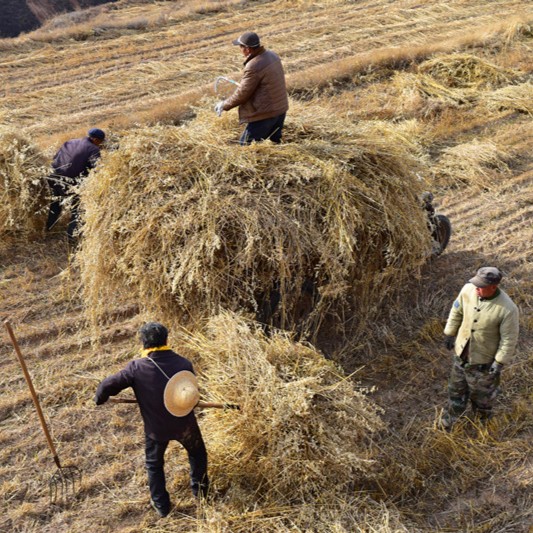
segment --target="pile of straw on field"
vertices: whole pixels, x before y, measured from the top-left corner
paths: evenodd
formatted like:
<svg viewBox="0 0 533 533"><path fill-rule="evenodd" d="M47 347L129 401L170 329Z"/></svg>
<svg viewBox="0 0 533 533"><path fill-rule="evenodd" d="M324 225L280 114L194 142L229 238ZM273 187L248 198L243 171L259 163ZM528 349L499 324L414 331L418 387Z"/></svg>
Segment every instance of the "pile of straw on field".
<svg viewBox="0 0 533 533"><path fill-rule="evenodd" d="M452 88L467 88L479 90L489 88L496 88L509 83L518 75L512 71L490 63L478 57L468 54L449 54L447 55L440 55L420 64L418 68L419 73L430 76L445 86Z"/></svg>
<svg viewBox="0 0 533 533"><path fill-rule="evenodd" d="M501 88L485 95L483 102L490 111L517 111L533 115L533 83L527 82L525 83Z"/></svg>
<svg viewBox="0 0 533 533"><path fill-rule="evenodd" d="M492 142L487 141L483 142L475 140L471 142L444 149L433 170L436 182L445 185L454 185L467 184L486 189L493 187L496 176L510 172L507 161L510 161L510 154Z"/></svg>
<svg viewBox="0 0 533 533"><path fill-rule="evenodd" d="M238 508L249 509L252 502L262 507L310 502L335 503L339 495L358 486L358 477L371 475L374 468L369 446L373 434L383 427L380 417L380 410L342 370L308 345L293 342L286 334L274 333L268 338L259 327L227 312L209 320L205 334L197 333L181 336L179 349L194 360L200 375L200 384L208 401L222 401L240 404L241 411L206 410L202 415L204 431L210 454L210 468L216 489Z"/></svg>
<svg viewBox="0 0 533 533"><path fill-rule="evenodd" d="M44 220L45 208L46 183L44 179L47 173L46 159L37 147L23 134L11 127L0 127L0 236L12 235L21 236L27 236L42 228Z"/></svg>
<svg viewBox="0 0 533 533"><path fill-rule="evenodd" d="M284 145L265 142L242 148L237 143L236 117L230 113L219 119L210 112L201 111L196 119L181 127L156 127L131 132L86 181L81 195L84 221L82 246L78 253L85 296L90 311L96 316L112 303L111 294L125 294L146 308L166 316L188 321L211 315L224 308L254 310L277 287L281 295L280 326L290 326L300 311L303 284L315 284L320 297L312 316L316 324L329 313L344 311L339 321L364 317L392 287L422 264L430 246L425 217L417 200L422 184L415 175L419 162L414 145L402 130L382 123L358 125L334 117L329 110L295 104L288 120Z"/></svg>
<svg viewBox="0 0 533 533"><path fill-rule="evenodd" d="M401 110L405 113L419 115L424 117L433 115L445 108L463 108L473 105L476 99L476 95L471 90L460 88L452 88L438 81L431 76L424 74L415 74L403 72L395 74L392 83L399 95L398 104Z"/></svg>

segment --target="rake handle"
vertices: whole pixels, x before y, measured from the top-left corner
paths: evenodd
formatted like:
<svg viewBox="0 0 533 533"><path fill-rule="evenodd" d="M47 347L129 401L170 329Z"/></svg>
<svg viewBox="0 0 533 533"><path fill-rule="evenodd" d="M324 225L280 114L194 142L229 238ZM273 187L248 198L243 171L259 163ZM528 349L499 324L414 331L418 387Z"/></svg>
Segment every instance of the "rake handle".
<svg viewBox="0 0 533 533"><path fill-rule="evenodd" d="M205 402L202 401L198 402L197 407L204 408L212 408L233 409L240 410L240 406L237 404L218 403L210 402Z"/></svg>
<svg viewBox="0 0 533 533"><path fill-rule="evenodd" d="M240 410L240 406L236 404L229 404L221 403L207 402L199 401L196 407L205 408L212 408L233 409ZM112 403L125 403L129 404L138 402L134 399L118 398L110 398L108 401Z"/></svg>
<svg viewBox="0 0 533 533"><path fill-rule="evenodd" d="M28 371L18 343L8 319L4 320L4 325L8 333L24 375L25 379L30 390L31 395L38 414L39 419L47 441L49 447L52 453L54 461L57 467L61 470L61 465L44 417L36 392L33 385L31 377Z"/></svg>

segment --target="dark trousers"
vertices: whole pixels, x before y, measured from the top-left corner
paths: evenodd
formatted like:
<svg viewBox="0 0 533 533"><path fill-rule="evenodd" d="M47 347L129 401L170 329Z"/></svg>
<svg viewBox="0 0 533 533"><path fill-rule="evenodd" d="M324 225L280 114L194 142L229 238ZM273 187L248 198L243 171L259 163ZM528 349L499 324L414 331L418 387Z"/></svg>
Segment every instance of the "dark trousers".
<svg viewBox="0 0 533 533"><path fill-rule="evenodd" d="M146 434L145 449L145 461L151 497L157 507L166 513L170 510L170 498L166 486L164 467L164 457L169 441L155 441ZM209 488L209 482L207 474L207 452L199 429L197 425L190 428L181 439L177 439L184 447L188 453L190 468L190 484L194 496L206 496Z"/></svg>
<svg viewBox="0 0 533 533"><path fill-rule="evenodd" d="M240 138L240 144L245 145L249 144L253 141L259 141L268 139L275 143L281 143L282 131L286 114L285 113L276 117L266 119L254 122L248 123Z"/></svg>
<svg viewBox="0 0 533 533"><path fill-rule="evenodd" d="M49 232L57 222L61 214L63 198L67 196L72 196L72 201L70 209L71 213L71 218L67 228L67 235L70 241L74 238L78 223L79 199L77 195L72 195L67 192L68 187L67 178L56 175L51 175L48 179L48 184L51 192L55 197L50 204L46 228Z"/></svg>
<svg viewBox="0 0 533 533"><path fill-rule="evenodd" d="M71 216L67 229L67 235L69 240L73 240L78 226L78 218L79 200L78 198L74 198L70 208ZM46 227L48 231L51 230L56 223L60 216L62 211L62 200L55 200L50 203L48 218Z"/></svg>

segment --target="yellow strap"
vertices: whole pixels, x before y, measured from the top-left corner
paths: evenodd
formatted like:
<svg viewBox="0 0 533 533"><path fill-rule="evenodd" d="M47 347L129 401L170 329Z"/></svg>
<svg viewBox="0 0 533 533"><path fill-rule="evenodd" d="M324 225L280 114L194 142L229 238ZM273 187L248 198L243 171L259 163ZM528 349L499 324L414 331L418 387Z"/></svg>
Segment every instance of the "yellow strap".
<svg viewBox="0 0 533 533"><path fill-rule="evenodd" d="M141 354L146 357L149 353L157 351L167 351L172 349L167 345L163 345L165 346L153 347L149 348L140 350Z"/></svg>

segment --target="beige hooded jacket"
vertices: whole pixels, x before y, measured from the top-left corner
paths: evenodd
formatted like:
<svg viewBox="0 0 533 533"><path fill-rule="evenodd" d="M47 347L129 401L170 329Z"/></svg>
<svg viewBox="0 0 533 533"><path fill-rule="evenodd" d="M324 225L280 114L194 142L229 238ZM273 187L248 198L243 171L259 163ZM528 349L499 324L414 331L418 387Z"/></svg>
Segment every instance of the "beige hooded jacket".
<svg viewBox="0 0 533 533"><path fill-rule="evenodd" d="M468 363L475 364L485 364L492 363L495 359L498 363L505 364L510 362L514 354L518 339L519 327L519 313L517 307L503 290L499 289L495 296L489 299L480 299L476 293L476 287L468 282L462 289L451 310L444 331L444 335L456 336L455 349L456 356L461 356L468 343Z"/></svg>

